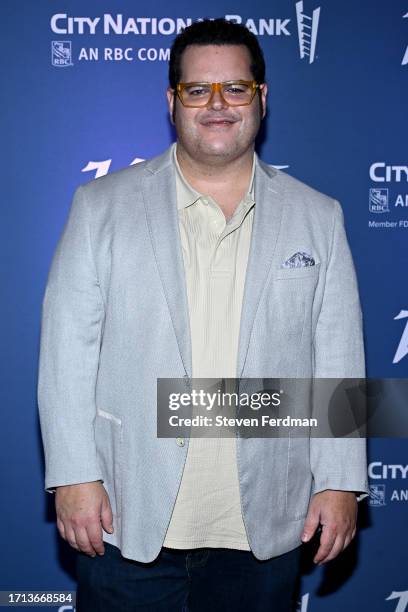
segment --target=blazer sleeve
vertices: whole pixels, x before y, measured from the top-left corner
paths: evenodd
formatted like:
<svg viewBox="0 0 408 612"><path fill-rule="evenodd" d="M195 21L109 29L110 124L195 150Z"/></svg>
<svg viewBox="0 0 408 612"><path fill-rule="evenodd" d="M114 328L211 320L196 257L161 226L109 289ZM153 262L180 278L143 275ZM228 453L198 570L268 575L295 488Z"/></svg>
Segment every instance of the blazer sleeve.
<svg viewBox="0 0 408 612"><path fill-rule="evenodd" d="M332 232L322 305L317 322L313 345L314 365L314 378L365 378L365 362L363 336L362 316L355 270L344 227L344 216L339 202L334 201ZM358 502L368 495L366 444L366 438L311 438L310 454L311 468L313 476L313 494L326 489L332 489L352 491L359 493Z"/></svg>
<svg viewBox="0 0 408 612"><path fill-rule="evenodd" d="M92 252L89 218L83 187L79 187L75 192L69 215L52 260L42 305L41 332L37 396L41 430L45 456L45 491L52 493L56 486L102 480L101 471L98 464L94 435L95 403L95 389L104 314L104 307Z"/></svg>

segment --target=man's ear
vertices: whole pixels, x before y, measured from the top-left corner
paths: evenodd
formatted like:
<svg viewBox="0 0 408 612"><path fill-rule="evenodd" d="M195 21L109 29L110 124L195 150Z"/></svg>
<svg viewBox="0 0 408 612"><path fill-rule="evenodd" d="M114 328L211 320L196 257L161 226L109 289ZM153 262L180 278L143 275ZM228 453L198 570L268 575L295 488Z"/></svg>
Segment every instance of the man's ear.
<svg viewBox="0 0 408 612"><path fill-rule="evenodd" d="M264 83L262 88L261 91L261 96L262 108L263 110L261 119L264 119L267 109L266 103L268 88L266 83Z"/></svg>
<svg viewBox="0 0 408 612"><path fill-rule="evenodd" d="M172 88L168 87L166 91L166 96L167 98L170 117L170 122L171 120L172 125L176 125L173 119L173 113L175 101L174 91Z"/></svg>

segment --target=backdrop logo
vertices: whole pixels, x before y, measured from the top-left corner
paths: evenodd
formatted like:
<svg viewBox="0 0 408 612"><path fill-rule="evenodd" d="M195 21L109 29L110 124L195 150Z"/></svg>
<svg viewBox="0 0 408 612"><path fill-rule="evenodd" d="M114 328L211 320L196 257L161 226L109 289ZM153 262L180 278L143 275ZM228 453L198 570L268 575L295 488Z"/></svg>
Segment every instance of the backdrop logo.
<svg viewBox="0 0 408 612"><path fill-rule="evenodd" d="M369 485L369 505L376 507L385 506L385 485L378 484Z"/></svg>
<svg viewBox="0 0 408 612"><path fill-rule="evenodd" d="M369 174L370 178L373 182L392 183L403 183L408 182L408 165L388 165L383 162L374 162L370 167Z"/></svg>
<svg viewBox="0 0 408 612"><path fill-rule="evenodd" d="M408 464L386 464L379 461L374 461L369 464L368 469L368 475L370 479L390 479L394 480L399 479L408 479Z"/></svg>
<svg viewBox="0 0 408 612"><path fill-rule="evenodd" d="M408 63L408 44L407 46L402 60L401 65L407 65ZM408 13L407 12L404 16L403 14L403 18L407 18L408 17Z"/></svg>
<svg viewBox="0 0 408 612"><path fill-rule="evenodd" d="M170 48L138 47L139 42L146 36L155 37L167 37L176 35L188 26L203 18L179 17L168 17L128 16L121 13L106 13L96 16L77 16L66 13L54 13L50 19L50 28L53 36L65 36L84 37L88 40L75 57L76 61L146 61L168 61ZM295 3L299 53L301 60L307 59L310 65L317 59L316 48L321 6L305 14L303 0ZM295 19L287 17L244 17L238 14L224 14L226 20L243 25L256 36L286 37L294 35ZM53 66L72 66L72 59L69 41L53 41ZM94 46L95 35L114 36L115 46ZM128 47L124 48L118 36L126 37ZM132 46L136 41L136 47Z"/></svg>
<svg viewBox="0 0 408 612"><path fill-rule="evenodd" d="M317 39L320 11L320 7L313 10L312 16L306 15L303 11L303 2L302 0L296 3L296 10L299 46L301 60L307 57L309 58L309 64L314 63Z"/></svg>
<svg viewBox="0 0 408 612"><path fill-rule="evenodd" d="M389 205L388 188L370 188L369 193L369 208L370 212L376 213L380 213L389 212Z"/></svg>
<svg viewBox="0 0 408 612"><path fill-rule="evenodd" d="M370 480L369 489L369 502L370 506L380 507L386 505L386 500L392 503L397 502L408 502L408 488L398 488L398 481L400 482L408 479L408 464L390 464L379 461L375 461L368 464L368 476ZM394 481L389 484L393 485L397 485L397 489L393 487L391 492L386 497L386 484L374 482L379 480Z"/></svg>
<svg viewBox="0 0 408 612"><path fill-rule="evenodd" d="M394 612L406 612L406 611L408 607L408 591L404 591L398 592L393 591L386 599L386 601L393 600L398 600L398 602Z"/></svg>
<svg viewBox="0 0 408 612"><path fill-rule="evenodd" d="M309 593L305 593L297 603L296 612L307 612L308 608L309 598Z"/></svg>
<svg viewBox="0 0 408 612"><path fill-rule="evenodd" d="M408 211L408 165L398 164L391 164L381 161L371 163L369 170L369 179L377 186L369 188L369 211L372 213L391 213L391 219L369 219L368 224L368 228L381 229L408 230L408 220L406 214Z"/></svg>
<svg viewBox="0 0 408 612"><path fill-rule="evenodd" d="M51 61L53 66L58 67L67 67L73 65L72 60L72 52L71 41L51 41Z"/></svg>
<svg viewBox="0 0 408 612"><path fill-rule="evenodd" d="M392 363L395 364L402 360L408 353L408 320L402 334L400 342L397 349ZM403 319L408 319L408 310L401 310L399 314L393 318L394 320Z"/></svg>

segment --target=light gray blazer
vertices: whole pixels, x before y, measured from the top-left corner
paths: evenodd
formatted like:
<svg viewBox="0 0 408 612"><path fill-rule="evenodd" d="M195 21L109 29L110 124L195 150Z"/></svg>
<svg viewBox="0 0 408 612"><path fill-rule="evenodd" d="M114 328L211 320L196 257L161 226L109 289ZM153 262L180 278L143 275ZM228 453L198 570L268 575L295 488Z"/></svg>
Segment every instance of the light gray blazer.
<svg viewBox="0 0 408 612"><path fill-rule="evenodd" d="M114 517L114 535L103 534L104 540L118 546L127 558L149 563L159 554L174 505L188 449L188 438L183 446L174 438L156 438L156 378L191 377L191 345L187 297L177 213L174 169L168 148L161 156L91 181L76 190L68 219L54 255L43 300L38 392L38 402L46 465L45 489L49 491L60 485L102 480L110 499ZM355 273L343 225L343 215L339 203L258 159L255 181L256 206L243 301L236 377L363 377L365 373L361 312ZM367 492L366 448L365 439L237 438L237 456L242 512L249 542L256 557L263 560L298 547L311 495L326 488ZM317 265L299 268L281 268L282 263L299 250L311 254Z"/></svg>

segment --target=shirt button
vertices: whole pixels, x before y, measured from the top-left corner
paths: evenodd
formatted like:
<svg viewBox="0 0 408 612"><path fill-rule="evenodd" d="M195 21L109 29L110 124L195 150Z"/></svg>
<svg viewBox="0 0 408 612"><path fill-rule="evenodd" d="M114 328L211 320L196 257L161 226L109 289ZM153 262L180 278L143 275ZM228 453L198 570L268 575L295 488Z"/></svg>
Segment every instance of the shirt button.
<svg viewBox="0 0 408 612"><path fill-rule="evenodd" d="M179 438L181 437L177 438L176 437L176 442L178 446L183 447L185 443L183 438Z"/></svg>
<svg viewBox="0 0 408 612"><path fill-rule="evenodd" d="M208 205L208 200L204 198L203 197L202 201L204 205Z"/></svg>

